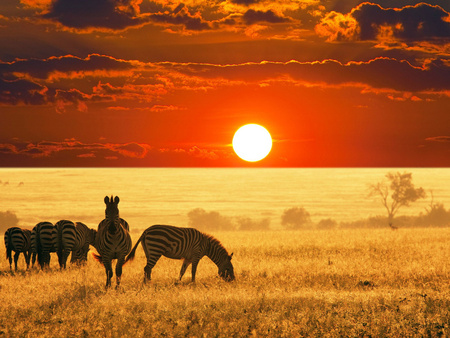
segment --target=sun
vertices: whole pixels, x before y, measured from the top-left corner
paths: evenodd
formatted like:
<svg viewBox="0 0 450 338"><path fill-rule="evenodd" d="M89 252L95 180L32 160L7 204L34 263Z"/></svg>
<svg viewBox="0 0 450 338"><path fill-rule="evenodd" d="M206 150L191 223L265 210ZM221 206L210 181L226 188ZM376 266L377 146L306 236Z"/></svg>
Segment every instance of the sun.
<svg viewBox="0 0 450 338"><path fill-rule="evenodd" d="M272 138L267 129L260 125L256 124L248 124L239 128L234 135L232 143L235 153L242 159L249 162L254 162L259 161L266 157L270 152L272 148Z"/></svg>

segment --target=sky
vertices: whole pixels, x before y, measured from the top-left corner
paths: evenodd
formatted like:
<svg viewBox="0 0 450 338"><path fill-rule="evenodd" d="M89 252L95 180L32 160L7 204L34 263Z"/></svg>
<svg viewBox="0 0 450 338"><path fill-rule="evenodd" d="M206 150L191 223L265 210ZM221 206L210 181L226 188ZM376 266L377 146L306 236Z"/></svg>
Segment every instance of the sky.
<svg viewBox="0 0 450 338"><path fill-rule="evenodd" d="M376 167L450 167L450 1L379 0L368 2L353 0L189 0L182 2L167 0L1 0L0 8L0 167ZM261 124L269 130L273 139L273 150L263 161L248 164L236 156L231 145L233 135L239 127L249 123Z"/></svg>

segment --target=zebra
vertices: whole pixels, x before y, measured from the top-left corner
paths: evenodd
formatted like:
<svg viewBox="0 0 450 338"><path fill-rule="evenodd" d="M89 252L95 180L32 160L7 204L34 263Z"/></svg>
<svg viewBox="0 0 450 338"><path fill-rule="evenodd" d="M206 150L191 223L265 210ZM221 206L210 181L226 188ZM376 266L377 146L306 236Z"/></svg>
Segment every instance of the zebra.
<svg viewBox="0 0 450 338"><path fill-rule="evenodd" d="M85 224L80 222L76 222L76 228L75 226L76 234L76 239L75 244L72 251L71 263L75 263L77 264L82 263L87 261L87 255L89 251L89 245L95 246L95 239L97 232L95 229L88 228Z"/></svg>
<svg viewBox="0 0 450 338"><path fill-rule="evenodd" d="M129 234L129 227L128 223L119 217L119 208L118 210L119 197L117 196L113 199L112 195L110 200L107 195L104 199L106 206L105 215L105 219L99 223L98 228L97 235L95 239L95 247L99 254L98 255L94 254L94 258L103 264L105 268L107 278L106 283L106 288L111 287L111 279L113 274L111 259L117 259L116 270L116 288L118 288L120 284L122 272L122 267L124 263L126 255L129 253L132 245L131 238Z"/></svg>
<svg viewBox="0 0 450 338"><path fill-rule="evenodd" d="M57 249L57 253L60 269L66 268L67 259L75 245L76 239L76 232L75 225L72 221L66 220L59 220L55 225L58 235Z"/></svg>
<svg viewBox="0 0 450 338"><path fill-rule="evenodd" d="M161 255L173 259L183 259L183 263L180 271L179 280L181 280L188 266L192 263L192 282L195 282L195 277L198 263L203 256L209 257L217 266L219 276L226 281L231 281L235 280L234 270L231 261L233 254L229 255L227 251L219 241L214 237L201 232L193 228L185 228L166 225L153 225L145 230L124 262L126 262L133 259L139 242L142 242L142 246L147 259L147 264L144 269L144 283L151 278L152 269L155 265Z"/></svg>
<svg viewBox="0 0 450 338"><path fill-rule="evenodd" d="M31 231L26 229L22 229L18 227L12 227L7 229L4 235L5 244L6 250L6 255L10 265L10 270L12 270L12 251L15 251L14 258L15 271L17 271L17 264L20 253L23 253L25 260L27 268L28 270L30 263L30 259L32 254L31 249Z"/></svg>
<svg viewBox="0 0 450 338"><path fill-rule="evenodd" d="M31 233L31 247L33 253L37 254L38 263L42 269L49 266L51 257L49 253L57 251L57 232L56 228L52 223L48 222L39 222L33 229Z"/></svg>

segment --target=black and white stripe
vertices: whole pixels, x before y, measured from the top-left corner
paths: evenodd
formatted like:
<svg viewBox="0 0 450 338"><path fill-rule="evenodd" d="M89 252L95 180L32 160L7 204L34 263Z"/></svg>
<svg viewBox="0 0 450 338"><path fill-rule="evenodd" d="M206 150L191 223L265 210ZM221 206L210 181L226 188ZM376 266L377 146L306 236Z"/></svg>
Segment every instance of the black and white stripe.
<svg viewBox="0 0 450 338"><path fill-rule="evenodd" d="M5 232L4 236L6 251L7 258L9 261L11 271L12 269L12 251L15 251L14 258L15 269L17 272L17 264L20 253L23 253L25 260L27 268L29 268L30 260L32 252L31 251L31 231L26 229L22 229L18 227L11 227Z"/></svg>
<svg viewBox="0 0 450 338"><path fill-rule="evenodd" d="M105 215L105 219L101 221L98 227L97 235L95 241L95 247L99 254L93 256L104 265L107 277L106 288L111 287L111 279L113 275L112 266L112 260L117 258L116 271L117 288L120 284L122 269L126 255L129 253L132 245L129 233L129 227L127 223L119 217L118 203L120 202L118 195L113 199L112 195L110 200L107 195L104 200L106 206Z"/></svg>
<svg viewBox="0 0 450 338"><path fill-rule="evenodd" d="M218 273L220 277L227 281L231 281L235 279L233 266L231 262L232 254L228 255L227 251L218 240L193 228L184 228L166 225L154 225L145 230L126 259L126 261L133 259L139 242L142 242L142 246L147 259L147 264L144 269L145 276L144 281L151 279L151 272L157 261L162 255L169 258L176 259L183 259L183 264L180 273L179 279L181 280L188 266L192 263L192 280L194 283L198 263L203 256L207 256L216 264L219 269Z"/></svg>
<svg viewBox="0 0 450 338"><path fill-rule="evenodd" d="M76 239L75 244L72 251L71 263L79 264L87 261L87 257L89 250L90 245L95 246L95 239L97 231L93 229L88 228L85 224L80 222L76 222L76 228L75 226L76 234Z"/></svg>
<svg viewBox="0 0 450 338"><path fill-rule="evenodd" d="M68 256L69 256L75 245L76 239L76 232L75 225L72 221L66 220L59 220L55 225L58 235L57 250L57 254L60 267L65 269Z"/></svg>
<svg viewBox="0 0 450 338"><path fill-rule="evenodd" d="M41 268L48 267L50 264L50 252L57 252L58 239L56 227L52 223L48 222L40 222L33 228L31 236L31 243L32 251L37 254L38 262Z"/></svg>

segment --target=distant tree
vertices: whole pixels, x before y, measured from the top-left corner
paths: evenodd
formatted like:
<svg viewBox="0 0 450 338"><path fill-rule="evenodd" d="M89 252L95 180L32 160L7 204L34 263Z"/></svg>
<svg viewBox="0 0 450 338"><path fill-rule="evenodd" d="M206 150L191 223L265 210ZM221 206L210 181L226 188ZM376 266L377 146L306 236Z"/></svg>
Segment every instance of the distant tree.
<svg viewBox="0 0 450 338"><path fill-rule="evenodd" d="M230 217L221 216L219 212L215 211L208 212L201 208L197 208L192 210L187 214L189 219L188 224L192 227L196 228L203 231L224 230L234 230L234 226Z"/></svg>
<svg viewBox="0 0 450 338"><path fill-rule="evenodd" d="M4 233L7 229L14 226L18 226L18 219L15 213L14 213L10 211L5 211L7 212L0 212L0 233Z"/></svg>
<svg viewBox="0 0 450 338"><path fill-rule="evenodd" d="M237 220L239 230L269 230L270 223L270 219L269 218L265 218L261 220L257 221L254 220L248 217L239 217Z"/></svg>
<svg viewBox="0 0 450 338"><path fill-rule="evenodd" d="M317 225L317 229L332 229L336 228L338 224L337 221L330 218L326 219L321 219Z"/></svg>
<svg viewBox="0 0 450 338"><path fill-rule="evenodd" d="M307 225L311 223L310 214L302 207L294 207L285 210L282 216L282 225L286 228L291 230L304 228L306 224Z"/></svg>
<svg viewBox="0 0 450 338"><path fill-rule="evenodd" d="M386 174L387 182L386 180L370 185L369 189L370 193L370 196L377 196L387 212L388 216L388 224L393 229L398 228L393 225L394 218L398 211L402 207L408 207L413 202L426 197L426 194L423 188L416 188L412 182L412 173L390 172Z"/></svg>

